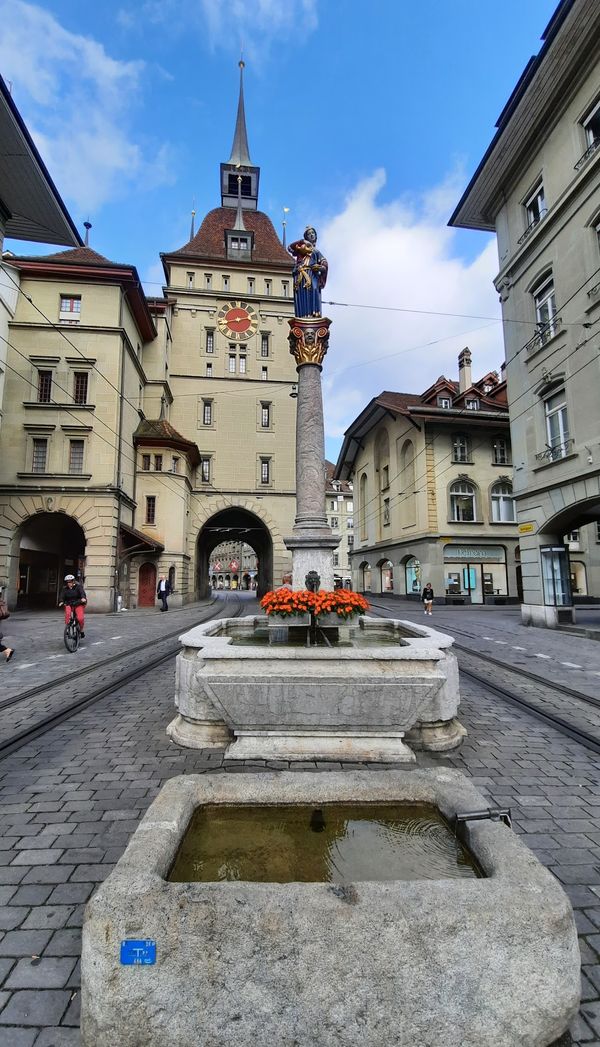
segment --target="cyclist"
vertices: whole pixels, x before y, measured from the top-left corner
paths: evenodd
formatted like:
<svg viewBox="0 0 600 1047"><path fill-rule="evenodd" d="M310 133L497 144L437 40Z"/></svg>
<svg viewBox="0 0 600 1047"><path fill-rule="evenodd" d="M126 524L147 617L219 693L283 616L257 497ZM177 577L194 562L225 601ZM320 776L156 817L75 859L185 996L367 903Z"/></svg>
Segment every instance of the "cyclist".
<svg viewBox="0 0 600 1047"><path fill-rule="evenodd" d="M71 615L71 609L74 608L75 613L81 632L81 637L85 637L84 628L84 606L87 602L86 594L81 583L76 581L75 577L71 574L67 574L64 579L65 584L62 591L59 607L65 606L65 622L68 626Z"/></svg>

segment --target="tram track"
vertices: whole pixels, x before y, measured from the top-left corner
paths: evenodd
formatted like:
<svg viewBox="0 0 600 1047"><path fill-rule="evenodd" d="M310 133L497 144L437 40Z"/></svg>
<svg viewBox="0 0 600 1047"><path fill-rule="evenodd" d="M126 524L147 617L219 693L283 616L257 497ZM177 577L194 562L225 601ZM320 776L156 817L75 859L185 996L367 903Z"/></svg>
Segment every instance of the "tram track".
<svg viewBox="0 0 600 1047"><path fill-rule="evenodd" d="M199 624L224 617L239 617L243 614L244 604L240 599L230 597L222 603L217 612L200 617L196 622L124 652L85 668L78 676L89 675L95 671L100 677L98 684L64 705L65 693L71 694L74 686L78 681L68 677L56 679L15 696L0 704L0 709L12 707L23 722L22 727L19 720L11 724L4 714L0 731L0 761L22 747L73 716L135 680L172 659L180 650L179 642L171 645L149 660L142 656L148 647L160 647L168 643L176 635ZM112 665L127 658L135 660L137 664L116 676L109 670ZM46 695L46 709L41 711L37 704L29 709L23 709L23 705L42 694ZM235 601L235 610L231 613L230 604ZM47 714L41 717L35 715L44 710ZM107 671L111 677L105 679Z"/></svg>
<svg viewBox="0 0 600 1047"><path fill-rule="evenodd" d="M482 686L491 693L517 706L593 752L600 753L600 700L566 685L552 682L526 669L510 665L490 655L472 649L461 643L455 641L454 645L461 674ZM397 613L394 608L370 603L370 607L377 618L394 617ZM485 666L494 667L494 676L485 673Z"/></svg>

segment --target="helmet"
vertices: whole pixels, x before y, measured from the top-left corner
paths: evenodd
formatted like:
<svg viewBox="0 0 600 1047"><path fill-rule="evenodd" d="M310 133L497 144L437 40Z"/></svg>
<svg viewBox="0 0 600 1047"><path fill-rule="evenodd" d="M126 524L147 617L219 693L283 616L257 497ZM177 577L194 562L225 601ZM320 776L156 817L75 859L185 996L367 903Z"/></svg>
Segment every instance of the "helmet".
<svg viewBox="0 0 600 1047"><path fill-rule="evenodd" d="M72 581L76 580L75 579L74 575L70 574L67 574L64 579L65 582Z"/></svg>

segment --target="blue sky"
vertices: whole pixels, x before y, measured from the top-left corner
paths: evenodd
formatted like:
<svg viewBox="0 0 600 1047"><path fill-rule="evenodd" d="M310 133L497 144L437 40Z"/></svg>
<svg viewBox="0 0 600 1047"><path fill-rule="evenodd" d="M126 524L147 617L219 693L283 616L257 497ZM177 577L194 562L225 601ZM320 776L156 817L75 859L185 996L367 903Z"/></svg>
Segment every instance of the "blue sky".
<svg viewBox="0 0 600 1047"><path fill-rule="evenodd" d="M501 12L488 0L320 0L140 0L128 6L120 0L83 4L78 0L0 0L0 68L78 225L90 214L92 246L112 259L136 264L150 294L160 294L159 251L180 247L188 238L192 199L199 217L218 203L218 164L229 156L237 99L239 50L244 47L246 106L252 160L261 166L261 206L280 228L283 206L289 207L289 234L295 237L309 220L319 228L319 245L331 263L326 297L335 301L421 309L423 313L375 313L367 309L328 309L335 323L324 378L329 457L335 457L342 432L370 397L383 389L421 391L442 372L455 377L457 351L470 344L476 374L501 365L502 348L498 301L491 282L496 270L495 243L482 233L447 230L446 221L491 138L495 122L528 58L539 50L541 35L556 5L555 0L504 0ZM464 314L460 317L429 315L436 312Z"/></svg>

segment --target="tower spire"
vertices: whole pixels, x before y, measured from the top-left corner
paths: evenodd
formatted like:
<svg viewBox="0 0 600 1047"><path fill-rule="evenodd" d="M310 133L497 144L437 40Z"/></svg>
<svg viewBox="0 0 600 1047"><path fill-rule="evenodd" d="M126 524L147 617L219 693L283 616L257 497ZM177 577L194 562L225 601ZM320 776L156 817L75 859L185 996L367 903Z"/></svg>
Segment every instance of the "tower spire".
<svg viewBox="0 0 600 1047"><path fill-rule="evenodd" d="M236 123L230 158L228 163L238 166L251 166L251 161L249 153L245 115L243 84L243 72L245 64L242 58L238 63L240 70L240 84L238 105Z"/></svg>

